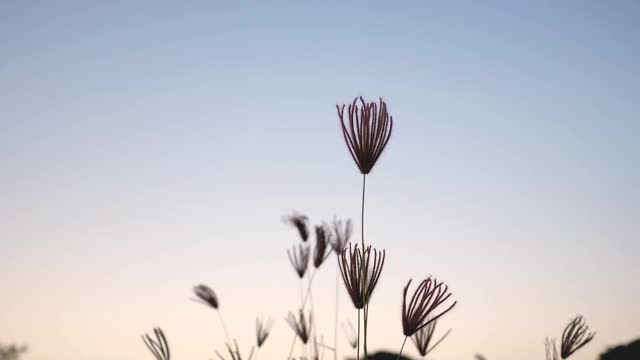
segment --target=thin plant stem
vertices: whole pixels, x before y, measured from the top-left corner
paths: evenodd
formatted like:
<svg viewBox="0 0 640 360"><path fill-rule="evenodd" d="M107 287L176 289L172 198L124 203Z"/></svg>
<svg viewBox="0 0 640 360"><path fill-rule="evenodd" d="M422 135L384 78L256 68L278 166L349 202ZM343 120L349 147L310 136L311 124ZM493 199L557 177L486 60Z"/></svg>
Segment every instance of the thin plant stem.
<svg viewBox="0 0 640 360"><path fill-rule="evenodd" d="M364 337L363 335L364 341L364 359L368 359L367 341L367 337L368 313L369 306L365 305L363 309L364 332Z"/></svg>
<svg viewBox="0 0 640 360"><path fill-rule="evenodd" d="M402 355L401 356L404 347L406 343L406 341L408 337L406 335L405 337L399 353L398 356L398 360L400 360Z"/></svg>
<svg viewBox="0 0 640 360"><path fill-rule="evenodd" d="M226 337L228 343L231 344L230 337L226 326L220 310L217 311L220 321Z"/></svg>
<svg viewBox="0 0 640 360"><path fill-rule="evenodd" d="M339 300L338 293L339 287L338 289L339 279L339 261L337 261L336 273L335 288L335 308L334 331L334 360L337 360L338 354L337 339L338 325L338 314Z"/></svg>
<svg viewBox="0 0 640 360"><path fill-rule="evenodd" d="M290 347L289 355L287 356L287 360L291 359L291 357L294 347L297 337L298 336L294 336L292 342L291 346Z"/></svg>
<svg viewBox="0 0 640 360"><path fill-rule="evenodd" d="M327 349L331 351L335 352L335 349L327 345L322 342L321 342L317 345L325 349Z"/></svg>
<svg viewBox="0 0 640 360"><path fill-rule="evenodd" d="M304 346L304 343L303 346L303 353L305 358L308 359L307 351L307 347L309 346Z"/></svg>
<svg viewBox="0 0 640 360"><path fill-rule="evenodd" d="M312 279L310 279L309 284L309 292L311 315L314 319L315 318L314 309L313 297L311 283ZM313 321L313 336L314 344L318 345L317 344L317 336L316 321ZM313 355L313 347L311 347L311 355Z"/></svg>
<svg viewBox="0 0 640 360"><path fill-rule="evenodd" d="M364 211L365 197L366 179L366 175L363 175L362 195L361 216L361 239L363 250L362 248L363 252L365 250L364 245L365 247L364 236Z"/></svg>
<svg viewBox="0 0 640 360"><path fill-rule="evenodd" d="M357 358L355 359L359 360L360 346L360 309L358 309L358 330L357 339L358 337L357 346Z"/></svg>
<svg viewBox="0 0 640 360"><path fill-rule="evenodd" d="M367 343L367 312L366 285L367 281L366 277L366 273L364 257L365 252L364 229L364 221L365 199L366 179L366 175L363 175L362 194L361 219L361 238L362 246L363 260L361 266L362 288L362 292L364 308L364 337L363 356L364 360L368 360Z"/></svg>
<svg viewBox="0 0 640 360"><path fill-rule="evenodd" d="M300 293L301 309L303 308L302 303L303 305L303 293L304 281L304 277L300 279L300 285L299 290L300 288ZM301 342L302 350L305 354L305 358L306 356L306 346L303 342L302 344ZM297 336L294 331L294 337ZM302 309L301 311L303 311Z"/></svg>
<svg viewBox="0 0 640 360"><path fill-rule="evenodd" d="M316 273L317 268L314 268L311 274L310 280L309 283L309 288L308 288L303 300L302 303L301 309L304 310L304 308L306 305L307 300L309 296L309 294L311 290L311 285Z"/></svg>
<svg viewBox="0 0 640 360"><path fill-rule="evenodd" d="M302 300L303 286L303 281L301 278L300 287L300 295L302 303L301 307L301 311L304 311L304 307L306 303L306 300L309 294L308 290L307 293L304 298L304 300ZM289 354L287 360L291 358L291 356L295 343L297 336L298 335L294 333L292 343ZM315 269L316 271L315 267L313 271L311 274L310 283L310 287L315 275Z"/></svg>

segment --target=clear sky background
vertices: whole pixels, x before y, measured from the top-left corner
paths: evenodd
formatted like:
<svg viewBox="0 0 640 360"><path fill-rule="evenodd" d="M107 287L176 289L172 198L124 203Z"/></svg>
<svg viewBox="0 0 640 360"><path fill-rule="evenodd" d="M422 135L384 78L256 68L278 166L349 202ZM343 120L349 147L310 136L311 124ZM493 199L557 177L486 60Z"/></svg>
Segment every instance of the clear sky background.
<svg viewBox="0 0 640 360"><path fill-rule="evenodd" d="M272 2L251 3L207 1L177 3L112 1L50 2L0 1L0 339L30 344L27 360L125 360L152 359L138 336L157 325L164 327L177 359L208 359L224 342L215 312L190 301L192 285L203 282L216 289L229 329L245 350L253 343L254 316L265 314L278 319L260 359L285 358L292 333L282 318L298 304L298 281L288 262L285 249L298 241L295 231L279 220L294 209L308 214L314 223L337 216L354 218L358 235L361 178L343 143L334 106L359 96L386 98L396 123L390 144L368 180L367 242L387 250L387 262L371 305L370 349L398 349L403 339L400 320L401 290L408 279L434 274L449 284L459 305L438 324L440 332L453 327L452 335L433 354L433 359L470 359L477 351L492 359L543 359L545 336L559 336L570 317L582 313L597 334L594 341L575 355L575 359L593 359L608 346L640 338L640 189L640 119L640 5L637 1L489 2L344 3ZM319 329L333 341L334 258L318 275L314 294ZM345 293L341 293L341 318L356 319Z"/></svg>

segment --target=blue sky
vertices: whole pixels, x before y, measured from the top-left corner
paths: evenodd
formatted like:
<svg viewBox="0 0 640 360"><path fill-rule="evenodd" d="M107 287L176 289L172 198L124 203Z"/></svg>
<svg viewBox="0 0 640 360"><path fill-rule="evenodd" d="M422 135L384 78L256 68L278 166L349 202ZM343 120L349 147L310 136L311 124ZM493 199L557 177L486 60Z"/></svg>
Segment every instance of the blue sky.
<svg viewBox="0 0 640 360"><path fill-rule="evenodd" d="M402 340L399 325L400 290L408 278L436 274L450 284L460 305L442 324L455 330L436 355L443 358L469 358L478 351L492 358L541 359L545 335L560 335L563 324L576 313L584 314L599 334L581 356L592 359L607 346L640 336L636 259L640 229L639 105L640 55L637 44L640 7L636 2L539 2L524 4L489 2L339 4L190 2L181 5L153 2L3 2L0 6L0 183L3 195L0 207L0 288L6 289L0 314L0 334L32 345L28 359L69 358L112 359L98 349L117 345L124 360L147 356L137 335L160 322L174 338L177 355L205 357L222 344L218 328L202 321L203 310L188 301L191 286L204 281L218 290L231 318L251 329L253 316L263 312L280 319L293 308L297 285L284 251L297 240L279 218L294 209L308 213L314 222L338 216L359 218L360 179L341 137L334 105L362 96L385 99L396 122L391 142L368 182L367 239L390 254L376 300L378 322L394 324L371 333L373 348L397 348ZM291 334L281 319L275 329L270 356L280 356ZM333 268L317 280L319 289L333 295ZM238 335L248 345L252 336ZM97 341L94 334L108 332Z"/></svg>

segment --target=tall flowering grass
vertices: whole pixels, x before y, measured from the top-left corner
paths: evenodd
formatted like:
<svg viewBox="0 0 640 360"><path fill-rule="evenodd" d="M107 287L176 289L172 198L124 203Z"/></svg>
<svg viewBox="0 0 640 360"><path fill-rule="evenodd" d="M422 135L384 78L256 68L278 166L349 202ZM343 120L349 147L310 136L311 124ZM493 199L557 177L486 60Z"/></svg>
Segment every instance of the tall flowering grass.
<svg viewBox="0 0 640 360"><path fill-rule="evenodd" d="M367 179L378 162L390 141L395 122L384 99L368 102L362 97L357 97L348 104L336 105L341 132L349 154L362 178L362 189L360 207L360 240L358 244L350 243L353 226L351 220L334 218L331 224L325 221L314 225L311 232L309 218L305 215L295 212L282 218L283 222L291 226L297 232L300 242L292 245L286 252L300 286L300 306L288 313L285 319L292 331L292 342L285 359L292 359L296 341L300 342L300 359L322 359L326 351L332 352L334 359L338 359L338 289L340 277L356 313L358 321L355 330L349 321L347 326L342 326L352 351L355 350L356 359L369 360L368 339L370 300L381 279L386 259L386 251L367 244L365 240L365 204ZM409 279L402 293L402 307L398 317L402 324L401 344L398 355L399 360L407 341L410 337L421 357L425 357L449 335L451 328L437 341L433 341L435 327L457 304L447 284L430 276L423 279L410 294L409 289L413 280ZM334 329L333 346L327 345L314 320L317 316L313 304L313 282L317 272L333 253L336 259L336 301L334 311ZM593 339L595 333L589 332L582 316L576 316L563 331L559 354L554 340L546 339L546 360L566 359ZM244 359L235 338L229 333L221 313L219 298L211 288L205 285L197 285L193 290L197 301L217 312L226 341L224 354L216 350L215 355L221 360L240 360ZM143 334L143 341L156 360L170 360L169 345L163 331L155 327L155 338ZM246 360L252 360L264 345L272 329L273 321L257 318L255 325L255 343L248 352ZM327 310L320 312L322 317L327 314ZM315 242L309 241L315 234ZM423 269L428 272L434 269Z"/></svg>

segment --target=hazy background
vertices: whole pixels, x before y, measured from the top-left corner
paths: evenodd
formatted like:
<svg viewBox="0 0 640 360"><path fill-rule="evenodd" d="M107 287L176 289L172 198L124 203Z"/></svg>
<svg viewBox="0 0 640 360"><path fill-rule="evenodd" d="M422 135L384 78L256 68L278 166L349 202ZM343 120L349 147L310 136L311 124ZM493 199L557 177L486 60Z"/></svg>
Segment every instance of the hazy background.
<svg viewBox="0 0 640 360"><path fill-rule="evenodd" d="M367 242L387 250L387 262L371 306L370 349L398 349L402 341L400 316L401 290L407 280L433 274L449 283L459 306L439 324L440 331L455 329L433 359L470 359L477 351L492 359L543 359L545 336L559 336L571 316L581 313L598 333L593 342L575 355L575 359L593 359L608 346L640 337L640 269L637 261L640 250L640 144L640 52L638 47L640 8L638 1L498 3L460 2L394 5L390 2L350 4L196 2L168 5L161 2L51 2L3 0L0 7L0 340L31 344L26 360L152 359L138 336L159 324L166 332L176 359L208 359L224 342L215 312L190 301L192 285L202 282L215 288L231 332L247 351L254 340L254 316L264 314L278 319L261 359L285 358L292 333L282 318L298 304L298 281L286 257L286 248L299 241L295 230L281 223L280 217L297 208L316 222L337 216L359 218L361 179L342 139L334 106L360 95L385 98L396 123L391 142L368 181ZM335 258L317 275L316 306L327 341L332 341ZM341 314L356 319L343 292Z"/></svg>

